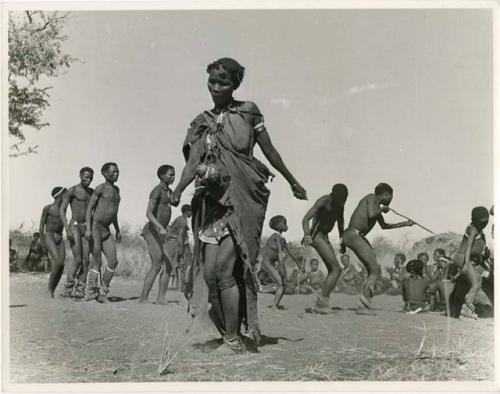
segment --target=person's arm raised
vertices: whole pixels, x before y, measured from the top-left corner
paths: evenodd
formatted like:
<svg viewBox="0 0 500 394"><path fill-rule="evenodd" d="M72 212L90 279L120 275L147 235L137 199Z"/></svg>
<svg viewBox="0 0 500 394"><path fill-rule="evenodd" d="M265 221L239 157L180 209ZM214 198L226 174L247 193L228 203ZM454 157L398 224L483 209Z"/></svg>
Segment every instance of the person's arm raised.
<svg viewBox="0 0 500 394"><path fill-rule="evenodd" d="M393 229L411 226L414 224L411 220L404 221L399 223L392 224L386 223L382 215L380 214L377 220L381 228L385 230L388 229ZM382 206L381 208L384 213L388 212L390 207L386 206Z"/></svg>

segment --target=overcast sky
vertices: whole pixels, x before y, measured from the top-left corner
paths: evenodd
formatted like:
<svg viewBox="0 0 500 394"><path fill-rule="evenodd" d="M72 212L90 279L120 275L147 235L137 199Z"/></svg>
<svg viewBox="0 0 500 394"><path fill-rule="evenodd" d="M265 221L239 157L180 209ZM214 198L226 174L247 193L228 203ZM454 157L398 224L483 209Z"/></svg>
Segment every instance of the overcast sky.
<svg viewBox="0 0 500 394"><path fill-rule="evenodd" d="M10 160L10 227L38 222L42 207L51 201L50 192L55 185L70 186L78 182L78 168L89 165L96 170L94 186L102 182L100 167L106 161L117 161L121 171L118 184L123 195L118 219L136 226L144 225L148 193L157 184L156 169L162 163L174 164L179 177L184 163L181 148L188 124L198 113L213 106L206 87L206 64L223 56L233 57L246 67L245 79L234 97L256 102L265 116L268 131L289 169L308 191L309 202L295 201L285 180L279 176L270 184L271 194L267 217L283 213L289 220L289 240L301 238L301 217L316 199L329 192L335 182L347 183L350 192L346 208L346 222L359 200L383 180L396 189L392 206L437 232L462 232L469 221L471 208L478 205L490 206L493 202L492 17L489 10L355 10L283 11L181 11L73 12L65 30L69 38L64 48L82 62L74 63L68 73L51 82L51 107L44 116L51 126L39 132L27 132L31 144L40 144L39 155ZM385 232L392 240L422 238L427 234L416 227ZM181 202L190 202L190 188ZM386 221L397 221L396 217L387 214ZM263 158L258 146L255 156ZM370 238L382 232L377 229Z"/></svg>

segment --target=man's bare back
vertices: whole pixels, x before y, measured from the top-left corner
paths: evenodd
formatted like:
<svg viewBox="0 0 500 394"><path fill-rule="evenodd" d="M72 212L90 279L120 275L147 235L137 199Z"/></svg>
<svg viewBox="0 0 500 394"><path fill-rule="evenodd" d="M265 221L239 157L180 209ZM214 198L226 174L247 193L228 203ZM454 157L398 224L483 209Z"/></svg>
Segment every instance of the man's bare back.
<svg viewBox="0 0 500 394"><path fill-rule="evenodd" d="M320 232L326 235L330 233L333 229L339 218L339 211L333 203L331 194L322 196L317 203L320 204L318 208L317 214L314 216L312 226L312 234Z"/></svg>

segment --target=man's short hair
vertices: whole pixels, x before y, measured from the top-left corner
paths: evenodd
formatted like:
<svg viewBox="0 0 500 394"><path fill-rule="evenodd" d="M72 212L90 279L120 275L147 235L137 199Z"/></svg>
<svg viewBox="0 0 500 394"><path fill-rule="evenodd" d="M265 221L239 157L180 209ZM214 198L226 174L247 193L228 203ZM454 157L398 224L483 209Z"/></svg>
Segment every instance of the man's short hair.
<svg viewBox="0 0 500 394"><path fill-rule="evenodd" d="M117 164L114 162L108 162L104 164L101 169L101 173L104 174L104 172L108 170L111 166L114 166L118 168Z"/></svg>
<svg viewBox="0 0 500 394"><path fill-rule="evenodd" d="M429 260L429 256L427 252L420 252L419 254L418 252L417 259L421 260L420 259L421 257L426 256Z"/></svg>
<svg viewBox="0 0 500 394"><path fill-rule="evenodd" d="M389 185L386 183L379 183L375 188L375 194L378 195L386 193L393 194L393 188Z"/></svg>
<svg viewBox="0 0 500 394"><path fill-rule="evenodd" d="M91 168L87 166L81 168L79 173L80 173L81 176L84 172L90 172L88 173L94 174L94 170Z"/></svg>
<svg viewBox="0 0 500 394"><path fill-rule="evenodd" d="M277 231L278 231L278 226L285 221L286 221L286 218L284 216L280 215L276 215L271 218L269 222L269 227L274 230Z"/></svg>
<svg viewBox="0 0 500 394"><path fill-rule="evenodd" d="M436 248L434 251L434 253L438 253L443 256L447 255L446 254L445 250L442 248Z"/></svg>
<svg viewBox="0 0 500 394"><path fill-rule="evenodd" d="M406 258L405 254L401 253L396 253L395 257L401 258L403 260L403 264L406 260Z"/></svg>
<svg viewBox="0 0 500 394"><path fill-rule="evenodd" d="M170 170L174 170L174 168L172 165L164 164L165 165L161 165L157 170L157 174L158 178L159 178Z"/></svg>

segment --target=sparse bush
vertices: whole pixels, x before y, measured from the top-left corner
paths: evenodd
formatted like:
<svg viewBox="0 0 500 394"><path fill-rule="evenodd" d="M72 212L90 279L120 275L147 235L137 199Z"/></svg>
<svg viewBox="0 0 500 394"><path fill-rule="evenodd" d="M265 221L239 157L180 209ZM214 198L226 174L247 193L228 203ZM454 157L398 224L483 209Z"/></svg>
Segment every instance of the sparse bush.
<svg viewBox="0 0 500 394"><path fill-rule="evenodd" d="M382 266L383 275L387 275L384 268L392 265L395 253L404 253L407 257L407 261L415 257L420 252L426 251L431 257L434 249L440 247L445 249L448 255L452 255L457 248L460 241L460 235L449 232L426 238L411 245L409 241L405 239L397 244L381 236L375 238L372 243L377 259ZM145 241L142 237L140 228L133 228L124 222L121 226L122 238L122 243L117 246L117 255L119 263L117 270L117 275L128 277L143 278L150 268L150 259ZM24 261L27 255L33 232L37 231L33 225L31 229L22 225L10 231L10 237L13 242L13 248L17 250L18 260L18 266L22 271L24 268ZM304 258L305 250L300 241L287 242L291 253L301 264ZM362 264L352 252L348 251L352 263L364 278L366 276L366 271ZM297 264L287 255L285 262L288 276L297 268ZM384 276L377 285L379 292L383 292L391 286L389 281ZM67 263L72 257L69 242L65 241L67 250ZM310 248L310 258L315 258L321 261L320 257L314 249ZM261 237L261 251L268 237ZM339 283L338 290L341 291L345 287L343 283ZM320 263L320 269L326 273L326 267ZM311 268L306 264L306 272Z"/></svg>

